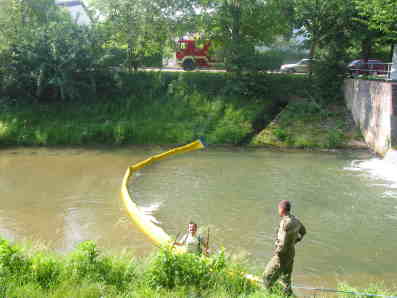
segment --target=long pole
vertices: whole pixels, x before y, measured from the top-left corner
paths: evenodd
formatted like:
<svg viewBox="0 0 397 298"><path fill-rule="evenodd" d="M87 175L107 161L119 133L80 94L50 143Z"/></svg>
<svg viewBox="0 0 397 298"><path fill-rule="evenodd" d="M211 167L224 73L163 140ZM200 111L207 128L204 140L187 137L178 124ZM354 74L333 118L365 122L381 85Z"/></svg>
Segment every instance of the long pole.
<svg viewBox="0 0 397 298"><path fill-rule="evenodd" d="M292 286L292 288L297 289L301 289L311 291L315 291L328 292L345 294L361 296L372 297L394 298L397 298L397 296L390 296L378 294L363 293L359 292L347 291L338 290L323 288L316 288L300 286Z"/></svg>

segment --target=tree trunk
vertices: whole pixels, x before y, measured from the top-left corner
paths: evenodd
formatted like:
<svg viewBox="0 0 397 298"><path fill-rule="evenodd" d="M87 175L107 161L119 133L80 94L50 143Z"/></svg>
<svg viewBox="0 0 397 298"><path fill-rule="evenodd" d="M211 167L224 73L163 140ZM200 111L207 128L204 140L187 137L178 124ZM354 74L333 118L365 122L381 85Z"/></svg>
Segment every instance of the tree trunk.
<svg viewBox="0 0 397 298"><path fill-rule="evenodd" d="M314 59L315 54L317 47L317 41L314 37L312 40L309 56L309 58ZM312 62L309 66L309 76L310 80L312 78L313 70L313 61Z"/></svg>
<svg viewBox="0 0 397 298"><path fill-rule="evenodd" d="M36 90L36 98L39 99L40 99L43 94L45 82L46 72L46 67L44 63L43 62L40 66L40 69L39 74L37 79Z"/></svg>
<svg viewBox="0 0 397 298"><path fill-rule="evenodd" d="M393 57L392 64L393 62L391 69L390 79L395 80L397 80L397 44L394 45Z"/></svg>
<svg viewBox="0 0 397 298"><path fill-rule="evenodd" d="M314 39L312 39L311 47L310 49L309 58L312 58L313 60L317 46L317 41Z"/></svg>
<svg viewBox="0 0 397 298"><path fill-rule="evenodd" d="M370 57L372 48L372 42L370 38L364 38L366 39L362 40L361 47L361 52L362 50L361 56L362 54L362 58L366 64L367 64Z"/></svg>
<svg viewBox="0 0 397 298"><path fill-rule="evenodd" d="M231 62L234 64L238 64L236 65L232 65L233 68L237 68L237 71L240 72L242 67L240 63L239 59L241 55L240 50L241 52L241 7L240 0L233 0L231 5L230 6L229 5L232 18L232 22L231 29L232 27L231 45L232 43L231 52Z"/></svg>
<svg viewBox="0 0 397 298"><path fill-rule="evenodd" d="M363 61L366 66L365 69L367 69L369 68L368 61L370 57L372 48L372 42L371 38L368 37L363 40L362 39L361 47L362 53L361 53ZM365 74L371 74L371 72L369 71L365 71Z"/></svg>
<svg viewBox="0 0 397 298"><path fill-rule="evenodd" d="M388 61L392 61L393 59L393 57L395 45L396 44L392 43L390 45L390 49Z"/></svg>

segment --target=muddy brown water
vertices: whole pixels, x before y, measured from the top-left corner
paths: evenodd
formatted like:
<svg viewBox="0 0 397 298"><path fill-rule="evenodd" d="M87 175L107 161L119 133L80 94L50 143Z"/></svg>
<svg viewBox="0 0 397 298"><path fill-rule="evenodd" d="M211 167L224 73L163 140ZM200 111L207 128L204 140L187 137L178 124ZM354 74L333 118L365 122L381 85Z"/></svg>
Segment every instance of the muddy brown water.
<svg viewBox="0 0 397 298"><path fill-rule="evenodd" d="M293 211L307 227L308 236L297 248L294 281L296 285L335 287L338 281L346 281L359 288L366 288L371 283L383 281L387 287L394 287L397 274L397 191L393 175L385 177L374 174L374 169L382 173L382 161L375 159L367 152L338 152L330 153L296 152L281 152L258 149L230 148L211 148L206 150L173 157L142 170L134 176L130 189L140 206L154 217L166 231L173 235L182 231L189 220L194 220L203 226L209 226L213 251L223 246L228 252L246 259L253 272L259 273L271 256L277 222L276 205L279 200L288 199L293 201ZM127 166L165 149L160 147L129 147L125 148L63 149L4 149L0 151L0 235L13 241L31 240L40 241L61 252L67 252L83 240L95 240L101 248L117 251L129 247L139 255L146 255L153 250L152 244L130 221L119 197L120 182Z"/></svg>

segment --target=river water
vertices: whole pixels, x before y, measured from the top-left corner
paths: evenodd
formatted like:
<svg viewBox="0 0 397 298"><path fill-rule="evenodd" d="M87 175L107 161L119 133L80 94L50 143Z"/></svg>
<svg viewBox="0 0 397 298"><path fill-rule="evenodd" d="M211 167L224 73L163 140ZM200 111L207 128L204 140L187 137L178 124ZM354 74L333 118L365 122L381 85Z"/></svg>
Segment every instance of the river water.
<svg viewBox="0 0 397 298"><path fill-rule="evenodd" d="M202 226L209 226L212 250L223 247L231 254L247 260L253 272L260 273L271 256L276 228L279 220L275 211L278 200L289 199L293 204L293 211L306 226L308 233L303 242L298 245L294 277L295 284L301 285L334 287L338 281L346 281L359 288L368 287L369 283L384 281L386 286L393 287L397 271L397 173L384 161L374 158L369 152L336 152L332 153L294 152L282 152L259 149L227 148L213 148L170 158L140 171L131 182L130 191L144 210L149 211L167 232L174 235L182 231L189 221L193 220ZM126 167L164 149L159 147L132 147L119 149L100 148L90 149L4 149L0 151L0 235L11 240L39 240L59 251L66 252L83 240L96 240L100 247L117 251L126 248L132 248L139 255L145 255L153 249L151 243L131 223L119 197L120 184Z"/></svg>

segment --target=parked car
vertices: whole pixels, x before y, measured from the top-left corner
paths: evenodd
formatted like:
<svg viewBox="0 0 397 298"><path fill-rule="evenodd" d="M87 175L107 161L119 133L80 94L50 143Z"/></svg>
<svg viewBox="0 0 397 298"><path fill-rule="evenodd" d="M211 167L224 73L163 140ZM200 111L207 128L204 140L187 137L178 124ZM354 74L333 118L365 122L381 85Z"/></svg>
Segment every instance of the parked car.
<svg viewBox="0 0 397 298"><path fill-rule="evenodd" d="M357 59L348 64L347 68L348 68L350 74L354 76L362 74L386 74L387 72L387 66L383 61L376 59L368 59L368 63L365 63L364 59Z"/></svg>
<svg viewBox="0 0 397 298"><path fill-rule="evenodd" d="M280 71L284 73L308 73L310 70L310 65L312 64L313 60L314 59L303 59L301 60L295 64L286 64L282 65Z"/></svg>

